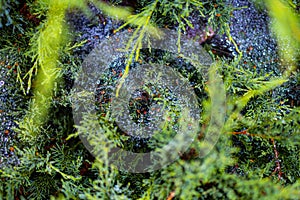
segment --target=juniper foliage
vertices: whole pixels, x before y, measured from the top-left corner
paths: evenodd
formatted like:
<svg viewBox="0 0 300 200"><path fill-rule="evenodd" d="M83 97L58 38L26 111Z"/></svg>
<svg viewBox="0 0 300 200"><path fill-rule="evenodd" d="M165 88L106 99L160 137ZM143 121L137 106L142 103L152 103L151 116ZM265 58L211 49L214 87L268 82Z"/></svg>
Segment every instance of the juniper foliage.
<svg viewBox="0 0 300 200"><path fill-rule="evenodd" d="M47 0L29 1L23 4L29 7L29 15L11 12L10 8L15 5L13 1L4 0L0 12L1 19L8 27L1 27L1 67L7 67L7 61L12 63L10 73L14 74L16 86L24 92L25 104L19 111L24 117L17 120L18 126L15 130L17 134L14 150L20 160L19 164L0 169L0 199L169 199L298 199L300 194L300 156L299 152L300 115L299 102L285 95L286 90L294 85L299 86L299 61L296 54L300 41L293 31L299 32L299 19L298 4L293 1L275 1L291 13L285 29L294 28L289 32L284 32L285 36L292 38L295 42L289 51L293 56L282 53L283 64L292 64L294 68L282 68L282 75L262 74L246 68L240 63L242 55L232 61L216 57L217 64L215 71L223 80L227 98L226 107L226 120L218 141L212 151L205 158L199 158L196 151L204 147L202 141L213 110L212 97L216 92L212 84L201 83L206 97L202 103L204 111L201 123L202 127L201 132L188 150L180 155L180 159L160 170L143 174L133 174L120 171L108 162L109 152L117 142L122 146L122 141L116 137L117 130L112 122L109 113L105 116L85 116L80 126L74 127L71 105L70 85L80 69L80 62L73 53L74 49L84 43L76 44L67 39L72 37L65 24L65 14L68 9L80 8L87 14L90 8L82 1L59 0L51 1ZM222 0L206 2L202 1L146 1L137 1L135 10L121 7L124 2L116 1L112 5L97 1L91 1L110 16L124 21L124 25L119 28L137 27L135 34L136 40L130 40L127 47L131 52L127 72L133 58L140 58L140 41L150 32L163 25L178 28L178 42L188 26L192 27L189 17L192 13L197 12L207 19L210 26L217 27L230 38L227 24L233 9ZM78 136L92 131L99 130L98 136L90 135L90 143L95 144L99 156L95 158L88 152ZM279 24L285 21L275 14L276 8L271 6L271 1L266 1L260 7L267 7ZM113 143L104 143L106 137L116 139ZM17 16L21 20L19 25L12 23ZM280 39L282 32L275 30L276 37ZM212 76L208 81L214 81Z"/></svg>

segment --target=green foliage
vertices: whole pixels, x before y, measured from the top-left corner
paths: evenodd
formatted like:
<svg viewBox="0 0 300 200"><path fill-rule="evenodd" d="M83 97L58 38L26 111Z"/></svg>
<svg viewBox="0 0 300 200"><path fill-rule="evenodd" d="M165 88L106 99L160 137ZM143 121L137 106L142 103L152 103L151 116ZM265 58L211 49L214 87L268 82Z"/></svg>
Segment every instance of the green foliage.
<svg viewBox="0 0 300 200"><path fill-rule="evenodd" d="M204 3L201 1L181 1L183 0L175 1L161 1L155 0L146 3L142 1L143 8L136 14L131 14L125 10L120 12L119 8L115 8L109 9L109 7L102 3L96 2L96 5L105 12L125 21L125 23L116 30L116 32L129 25L136 26L136 28L127 44L126 49L131 51L127 59L127 64L126 68L116 92L117 97L119 94L119 90L129 73L129 67L133 60L137 62L142 48L142 41L152 35L159 37L161 31L156 26L162 23L174 26L175 23L177 27L178 37L177 43L179 53L181 48L180 44L181 36L185 31L187 27L193 28L193 24L188 17L194 12L199 12L202 17L208 17L208 25L212 26L216 31L217 27L221 33L227 33L230 41L234 43L238 52L241 54L236 45L229 32L229 27L225 25L234 9L227 5L225 7L225 1L218 1L217 5L215 2Z"/></svg>
<svg viewBox="0 0 300 200"><path fill-rule="evenodd" d="M286 64L285 68L285 76L288 76L296 69L297 65L295 58L299 60L298 54L299 56L300 38L300 27L299 23L300 19L299 15L295 11L295 10L290 7L287 3L277 0L275 1L266 1L269 12L274 19L272 26L273 30L275 33L280 49L281 57L285 60ZM291 1L288 2L293 5Z"/></svg>
<svg viewBox="0 0 300 200"><path fill-rule="evenodd" d="M157 171L143 174L135 174L118 171L109 161L109 151L116 145L123 146L124 138L118 136L113 120L109 114L104 117L85 115L80 125L74 129L70 105L70 91L65 88L68 84L61 78L70 72L75 77L80 63L72 54L72 50L80 43L72 46L65 24L65 11L71 7L79 7L87 12L87 8L83 1L52 1L43 0L29 3L32 12L42 21L38 26L28 22L24 23L29 27L23 35L17 35L22 32L10 33L10 26L0 31L4 34L0 40L3 47L0 52L2 66L12 66L12 70L16 70L16 78L24 92L34 96L30 99L28 111L16 130L18 134L18 142L15 148L21 164L0 169L0 199L50 199L87 199L259 199L297 199L300 194L300 165L299 148L300 111L298 107L290 107L282 94L285 84L289 84L289 75L293 74L297 84L299 84L299 73L290 69L282 76L276 77L272 74L259 74L238 65L239 58L230 63L226 61L219 62L215 67L209 79L210 83L203 85L207 98L203 103L203 117L201 121L202 129L187 152L179 152L180 159ZM188 17L195 11L208 18L209 23L214 27L219 26L231 39L227 22L233 9L225 6L224 1L154 1L139 1L142 6L134 15L132 9L113 8L108 4L93 2L106 13L125 21L121 29L129 25L137 27L128 45L129 55L126 72L128 73L130 62L140 56L141 42L149 33L155 31L160 25L178 26L178 42L187 27L192 25ZM221 98L222 94L216 83L216 73L221 74L223 79L227 98L225 126L220 130L220 138L209 154L199 158L200 150L208 147L202 142L209 123L220 107L213 100ZM299 41L294 31L298 31L297 18L294 13L286 16L276 16L276 8L269 4L275 18L280 17L277 26L285 25L285 30L278 31L277 35L283 34L298 41L287 54L282 54L286 61L296 66L298 62L293 60ZM93 158L79 139L79 135L87 137L98 156ZM0 9L9 9L9 4L4 4ZM171 132L170 127L166 127L164 134ZM161 143L163 138L157 137L156 139ZM98 131L96 135L90 132L94 130ZM285 8L290 14L292 9ZM7 53L10 57L3 58ZM289 23L284 24L285 18ZM281 3L276 1L276 5Z"/></svg>

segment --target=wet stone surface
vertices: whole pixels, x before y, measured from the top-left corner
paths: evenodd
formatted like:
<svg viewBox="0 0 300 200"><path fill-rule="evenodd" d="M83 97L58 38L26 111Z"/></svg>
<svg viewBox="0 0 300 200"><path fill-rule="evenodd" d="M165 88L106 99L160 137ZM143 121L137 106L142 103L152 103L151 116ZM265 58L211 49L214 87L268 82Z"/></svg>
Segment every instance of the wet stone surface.
<svg viewBox="0 0 300 200"><path fill-rule="evenodd" d="M79 58L83 60L89 53L105 39L113 35L113 31L120 26L120 22L113 20L108 17L104 16L102 12L98 9L92 5L90 5L90 10L92 15L88 18L85 14L78 10L70 10L67 16L67 21L71 29L72 34L76 36L74 42L78 42L87 41L84 45L76 49L74 52Z"/></svg>
<svg viewBox="0 0 300 200"><path fill-rule="evenodd" d="M230 27L231 34L233 38L236 42L239 48L243 53L243 59L242 66L246 68L255 70L259 73L265 73L272 72L276 75L280 75L279 67L279 60L277 50L277 46L275 38L270 35L269 25L270 19L265 11L258 11L254 4L244 0L228 0L228 2L236 7L247 7L233 12L233 17L231 18Z"/></svg>
<svg viewBox="0 0 300 200"><path fill-rule="evenodd" d="M230 31L233 38L236 42L240 50L243 54L243 57L240 63L240 66L262 75L269 73L273 76L280 76L282 73L282 64L279 55L279 51L276 40L269 27L271 20L266 10L259 9L252 3L248 0L228 0L228 3L233 5L236 7L247 7L242 9L234 11L230 24ZM300 87L296 77L292 76L289 81L278 88L277 87L273 93L274 99L283 100L288 99L289 105L294 106L300 105L300 97L298 88ZM283 48L289 48L288 46Z"/></svg>
<svg viewBox="0 0 300 200"><path fill-rule="evenodd" d="M129 83L124 83L126 86L126 90L130 91L130 98L120 98L126 101L121 101L112 106L113 93L117 83L124 71L126 65L125 58L120 58L112 62L107 71L101 76L96 89L96 108L99 115L104 116L107 114L111 107L118 107L122 104L123 109L128 110L128 115L117 114L119 119L115 126L119 128L117 132L121 135L126 135L131 137L127 142L126 146L132 146L134 152L140 152L141 149L148 151L147 146L147 141L149 141L155 131L158 131L158 126L163 122L164 110L170 110L171 114L169 120L169 124L173 124L171 129L177 130L178 113L182 112L181 107L184 102L188 102L188 100L183 100L188 97L183 95L182 89L177 89L183 87L182 83L178 80L181 84L174 87L170 85L170 82L175 82L176 77L174 73L168 73L168 76L163 78L157 83L146 81L145 74L135 73L136 68L141 67L139 62L133 63L130 68L131 73L127 79ZM151 53L146 49L142 49L140 57L142 63L149 62L154 64L159 62L166 71L174 69L187 79L189 87L194 88L193 92L197 95L198 99L205 97L203 89L196 84L201 83L201 75L197 74L197 70L190 64L182 59L175 57L171 54L161 50L156 50L152 49ZM143 129L143 136L137 135L136 132L139 127ZM133 83L133 80L141 80L141 85ZM200 104L201 100L199 100L194 107L198 107L196 105ZM164 62L168 62L168 66L165 66ZM162 68L158 73L164 71ZM154 77L149 79L154 81ZM180 91L175 91L176 89Z"/></svg>
<svg viewBox="0 0 300 200"><path fill-rule="evenodd" d="M14 151L15 140L16 134L13 129L16 125L16 121L20 118L20 105L22 105L22 98L19 91L16 88L16 83L14 82L15 78L13 74L14 72L8 68L10 68L9 63L5 61L4 57L0 56L2 61L0 65L0 169L6 166L11 165L15 165L19 163L19 161Z"/></svg>

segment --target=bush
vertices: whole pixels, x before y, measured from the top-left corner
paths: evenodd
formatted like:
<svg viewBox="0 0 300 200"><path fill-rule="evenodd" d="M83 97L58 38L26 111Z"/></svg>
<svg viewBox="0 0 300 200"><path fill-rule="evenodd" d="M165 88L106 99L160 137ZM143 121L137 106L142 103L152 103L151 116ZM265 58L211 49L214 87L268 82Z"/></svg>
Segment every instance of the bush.
<svg viewBox="0 0 300 200"><path fill-rule="evenodd" d="M227 1L217 0L209 2L199 1L142 1L112 1L108 4L101 1L90 1L87 5L84 1L54 0L40 0L19 4L23 11L10 11L17 2L1 1L0 16L7 26L1 26L1 68L11 66L11 70L5 72L16 80L6 80L14 83L13 88L7 88L7 93L20 101L20 106L13 115L17 124L12 133L14 143L9 149L11 155L18 155L18 161L1 168L0 199L182 199L297 199L300 194L299 146L300 116L298 91L299 87L299 37L295 33L299 32L299 5L292 1L267 1L259 5L263 12L267 8L274 21L273 34L277 37L280 49L291 41L295 41L288 52L280 51L282 61L275 64L280 66L280 74L268 73L244 65L253 61L245 55L247 50L240 50L230 33L229 19L236 8L228 5ZM80 125L75 126L72 113L72 105L74 98L72 88L75 79L79 76L83 59L91 50L97 39L111 36L119 31L125 30L130 32L135 28L127 47L129 53L128 57L111 68L111 80L104 80L103 85L116 79L125 80L127 75L141 62L146 60L176 67L178 71L198 88L198 96L202 110L199 133L185 152L178 152L179 159L165 167L156 171L144 173L133 173L121 171L109 162L110 152L116 145L129 150L144 152L156 148L156 140L163 143L168 134L173 135L180 113L170 100L165 100L166 94L156 97L157 101L166 102L165 106L172 107L173 124L165 127L162 132L163 137L142 141L128 135L117 128L112 113L98 111L96 115L84 115ZM165 52L141 50L142 39L147 37L150 32L158 31L159 27L170 27L176 29L178 36L177 43L178 51L181 50L180 42L185 35L199 41L196 36L202 34L202 45L209 51L212 60L216 63L208 79L201 77L195 72L199 63L191 62L191 58L179 58ZM220 138L211 151L204 157L200 156L206 144L202 142L208 132L208 125L216 111L225 112L225 121L222 129L214 130L220 132ZM214 50L225 37L229 43L231 56L217 55ZM217 86L218 77L223 81L226 94L226 106L215 108L215 101L222 98L222 92ZM136 120L141 116L141 111L147 111L142 100L131 108ZM80 136L86 136L91 144L96 144L93 150L99 154L95 158L85 147ZM1 144L6 148L4 141L8 133L1 129ZM285 10L287 16L281 16L277 10L281 5ZM66 26L76 22L80 24L71 31ZM285 31L277 29L285 22ZM79 16L79 20L72 21L72 17ZM104 26L110 23L108 31ZM6 75L0 74L0 81ZM134 10L124 6L129 4ZM97 129L97 135L91 134ZM106 138L110 138L111 142L106 142ZM139 112L134 109L139 106ZM110 17L103 17L104 13Z"/></svg>

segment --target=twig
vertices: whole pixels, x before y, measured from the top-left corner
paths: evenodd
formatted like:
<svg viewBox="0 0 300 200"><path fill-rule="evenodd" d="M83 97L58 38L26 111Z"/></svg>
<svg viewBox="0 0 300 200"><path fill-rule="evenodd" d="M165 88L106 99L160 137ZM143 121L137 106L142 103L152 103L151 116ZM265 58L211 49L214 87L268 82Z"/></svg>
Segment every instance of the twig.
<svg viewBox="0 0 300 200"><path fill-rule="evenodd" d="M275 158L276 167L272 174L273 176L277 171L278 173L278 179L280 180L282 178L282 174L280 162L279 157L278 159L279 154L277 150L275 140L271 138L272 143L274 148Z"/></svg>
<svg viewBox="0 0 300 200"><path fill-rule="evenodd" d="M256 134L250 133L249 134L248 129L245 129L245 130L234 132L229 132L226 134L235 135L245 135L253 137L257 137L267 139L274 139L272 140L276 139L280 139L280 137L278 136L269 136L260 134Z"/></svg>
<svg viewBox="0 0 300 200"><path fill-rule="evenodd" d="M172 200L175 196L175 191L171 191L173 192L170 192L169 197L168 195L167 200Z"/></svg>

